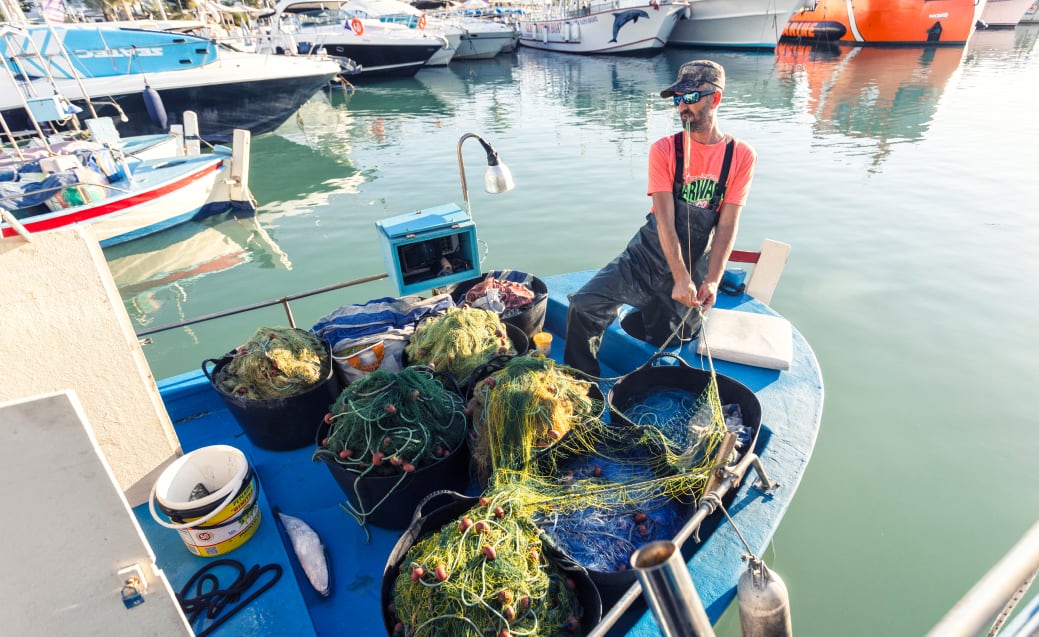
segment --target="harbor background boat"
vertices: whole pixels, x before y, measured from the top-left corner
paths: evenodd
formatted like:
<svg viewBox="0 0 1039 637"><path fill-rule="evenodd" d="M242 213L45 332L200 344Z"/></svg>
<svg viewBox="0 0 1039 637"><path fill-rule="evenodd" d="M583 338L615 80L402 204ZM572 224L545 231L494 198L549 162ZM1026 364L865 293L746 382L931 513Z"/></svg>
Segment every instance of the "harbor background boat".
<svg viewBox="0 0 1039 637"><path fill-rule="evenodd" d="M879 55L847 48L781 49L775 54L667 49L653 58L567 56L522 49L513 55L420 71L415 77L379 83L310 104L274 134L253 140L252 189L261 206L257 220L293 267L277 268L261 257L153 289L149 306L126 305L135 326L150 327L363 276L380 260L374 222L409 210L461 199L454 149L460 135L475 130L493 143L516 177L517 190L493 197L472 188L472 212L489 252L483 268L509 267L545 275L600 267L620 250L643 219L647 145L677 128L673 106L656 96L686 60L706 56L724 63L730 78L721 116L724 129L753 143L760 162L737 245L752 249L769 237L795 246L772 304L810 340L827 379L824 424L806 477L765 559L788 583L797 635L923 635L1035 520L1033 383L1039 350L1033 333L1039 294L1034 168L1039 162L1039 127L1028 98L1039 68L1038 26L1013 30L978 31L963 50L896 49ZM243 341L257 325L285 323L277 308L235 320L214 321L154 337L144 350L158 378L192 369ZM293 304L295 317L305 327L336 305L394 293L385 281ZM484 154L474 147L465 150L470 186L478 179ZM739 620L732 611L717 628L720 637L739 636ZM951 70L945 55L962 56Z"/></svg>

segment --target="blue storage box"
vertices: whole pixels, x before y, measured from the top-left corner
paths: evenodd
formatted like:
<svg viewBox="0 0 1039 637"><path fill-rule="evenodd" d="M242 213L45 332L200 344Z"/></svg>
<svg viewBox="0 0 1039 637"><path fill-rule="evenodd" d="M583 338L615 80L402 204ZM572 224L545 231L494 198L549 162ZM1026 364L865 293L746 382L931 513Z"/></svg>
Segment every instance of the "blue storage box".
<svg viewBox="0 0 1039 637"><path fill-rule="evenodd" d="M475 223L457 204L446 204L376 221L388 274L402 296L470 279L480 275Z"/></svg>

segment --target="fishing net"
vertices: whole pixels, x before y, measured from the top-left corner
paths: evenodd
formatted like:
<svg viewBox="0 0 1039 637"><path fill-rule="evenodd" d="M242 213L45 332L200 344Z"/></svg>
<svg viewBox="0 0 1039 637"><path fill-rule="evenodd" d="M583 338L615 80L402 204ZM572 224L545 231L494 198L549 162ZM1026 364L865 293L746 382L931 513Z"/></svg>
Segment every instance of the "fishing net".
<svg viewBox="0 0 1039 637"><path fill-rule="evenodd" d="M465 380L479 366L498 354L516 354L515 350L506 334L506 330L498 315L491 311L482 309L453 307L447 310L445 314L428 320L417 328L405 349L410 364L430 365L439 371L448 373L460 381Z"/></svg>
<svg viewBox="0 0 1039 637"><path fill-rule="evenodd" d="M514 503L513 492L503 490L480 499L480 503L436 532L416 542L406 554L394 586L394 608L399 622L394 636L421 636L546 635L575 635L580 627L581 608L574 590L576 584L546 557L537 526Z"/></svg>
<svg viewBox="0 0 1039 637"><path fill-rule="evenodd" d="M470 522L478 520L507 535L490 543L493 548L538 546L555 549L592 572L610 573L625 570L634 551L655 539L672 539L689 518L704 493L713 470L731 459L717 457L728 430L713 373L705 389L686 396L669 395L674 389L652 387L632 400L619 423L604 422L601 392L578 372L539 355L513 357L476 385L469 405L473 419L474 469L490 473L483 496L487 509L470 511ZM459 635L512 634L572 634L561 628L569 618L538 619L538 628L506 619L505 606L496 600L530 588L530 572L480 556L486 542L461 519L413 548L396 583L396 606L404 635L437 634ZM521 617L514 606L508 616Z"/></svg>
<svg viewBox="0 0 1039 637"><path fill-rule="evenodd" d="M587 385L572 371L541 356L514 357L503 369L487 378L492 382L478 386L470 403L475 422L474 468L485 457L491 487L521 484L523 496L516 504L542 528L562 552L590 570L610 573L626 569L633 551L654 540L673 538L688 518L697 500L703 495L713 470L732 459L716 457L728 430L725 414L731 412L731 427L746 442L753 432L738 420L738 405L722 407L714 375L701 392L651 385L630 398L618 423L609 424L600 419ZM548 427L566 428L553 423L563 423L571 428L563 435L545 435ZM545 397L566 397L553 403Z"/></svg>
<svg viewBox="0 0 1039 637"><path fill-rule="evenodd" d="M301 393L323 381L330 364L326 344L319 338L308 331L284 327L260 327L249 340L232 351L231 360L216 371L215 386L227 394L247 399L262 399L283 398Z"/></svg>
<svg viewBox="0 0 1039 637"><path fill-rule="evenodd" d="M461 445L467 427L463 401L457 393L446 389L434 372L426 366L410 366L398 372L377 370L344 388L326 416L329 432L316 449L314 457L331 459L343 468L361 475L379 475L406 474L444 458Z"/></svg>
<svg viewBox="0 0 1039 637"><path fill-rule="evenodd" d="M557 365L552 359L543 356L529 355L508 359L501 368L489 374L475 385L468 405L473 423L473 472L481 484L485 484L494 470L501 468L517 470L532 466L535 455L562 439L582 436L582 423L599 420L605 412L605 403L593 382L582 378L573 369ZM582 441L574 441L579 447Z"/></svg>

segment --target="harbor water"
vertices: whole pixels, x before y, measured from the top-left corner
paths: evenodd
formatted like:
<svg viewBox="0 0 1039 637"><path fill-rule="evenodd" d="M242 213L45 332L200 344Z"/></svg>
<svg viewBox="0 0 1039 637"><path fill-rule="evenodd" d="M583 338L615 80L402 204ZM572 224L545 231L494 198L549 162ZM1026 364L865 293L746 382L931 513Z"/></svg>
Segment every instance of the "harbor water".
<svg viewBox="0 0 1039 637"><path fill-rule="evenodd" d="M578 57L524 50L497 58L422 70L415 76L316 96L275 133L252 140L251 188L261 207L256 219L210 219L105 251L135 327L145 329L386 271L374 225L379 219L449 202L463 204L456 151L460 136L474 131L492 143L515 176L516 190L495 196L482 191L485 152L472 140L462 146L473 218L479 229L484 270L511 267L541 276L600 267L620 251L648 212L646 153L653 140L679 129L674 107L658 95L685 61L704 56L724 64L729 78L719 116L723 130L748 141L759 151L757 172L740 225L737 247L754 250L765 237L793 244L792 254L772 303L812 343L823 370L826 398L819 443L795 499L764 559L790 589L795 633L804 636L924 635L1036 519L1039 503L1033 465L1039 445L1034 395L1039 355L1039 221L1039 121L1032 98L1039 82L1039 25L976 33L965 48L811 48L787 46L768 53L667 49L653 58ZM286 325L285 313L278 307L153 335L144 349L157 379L194 369L245 341L259 325ZM303 328L337 306L396 293L384 280L291 304L295 320ZM717 628L722 637L739 635L739 619L730 611Z"/></svg>

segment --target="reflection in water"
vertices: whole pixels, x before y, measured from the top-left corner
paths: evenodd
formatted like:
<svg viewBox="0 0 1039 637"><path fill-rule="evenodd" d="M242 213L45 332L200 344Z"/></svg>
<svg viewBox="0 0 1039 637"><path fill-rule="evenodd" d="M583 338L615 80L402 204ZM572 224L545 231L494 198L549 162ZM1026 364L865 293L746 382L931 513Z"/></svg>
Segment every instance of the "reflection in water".
<svg viewBox="0 0 1039 637"><path fill-rule="evenodd" d="M875 172L897 144L911 143L921 139L928 129L943 93L960 64L964 51L958 48L934 47L924 49L869 47L816 48L781 43L775 50L777 72L795 84L795 90L802 98L804 110L813 117L812 129L821 145L850 142L849 153L871 155L871 172Z"/></svg>
<svg viewBox="0 0 1039 637"><path fill-rule="evenodd" d="M154 321L157 313L167 301L177 305L177 315L182 318L181 306L187 299L188 289L202 278L230 270L246 263L251 263L257 268L290 270L292 266L290 259L253 216L241 218L219 218L182 224L163 232L105 249L106 260L130 316L138 326L146 326Z"/></svg>
<svg viewBox="0 0 1039 637"><path fill-rule="evenodd" d="M1003 68L1020 68L1026 65L1039 37L1039 24L1021 25L1014 29L993 29L977 30L968 43L964 66L971 66L987 60L995 61Z"/></svg>
<svg viewBox="0 0 1039 637"><path fill-rule="evenodd" d="M307 103L299 118L290 119L272 134L258 138L252 144L250 188L259 204L258 215L270 224L272 215L280 216L309 213L316 205L323 204L335 193L354 193L365 180L364 176L353 166L349 155L355 122L345 110L335 109L322 96Z"/></svg>

